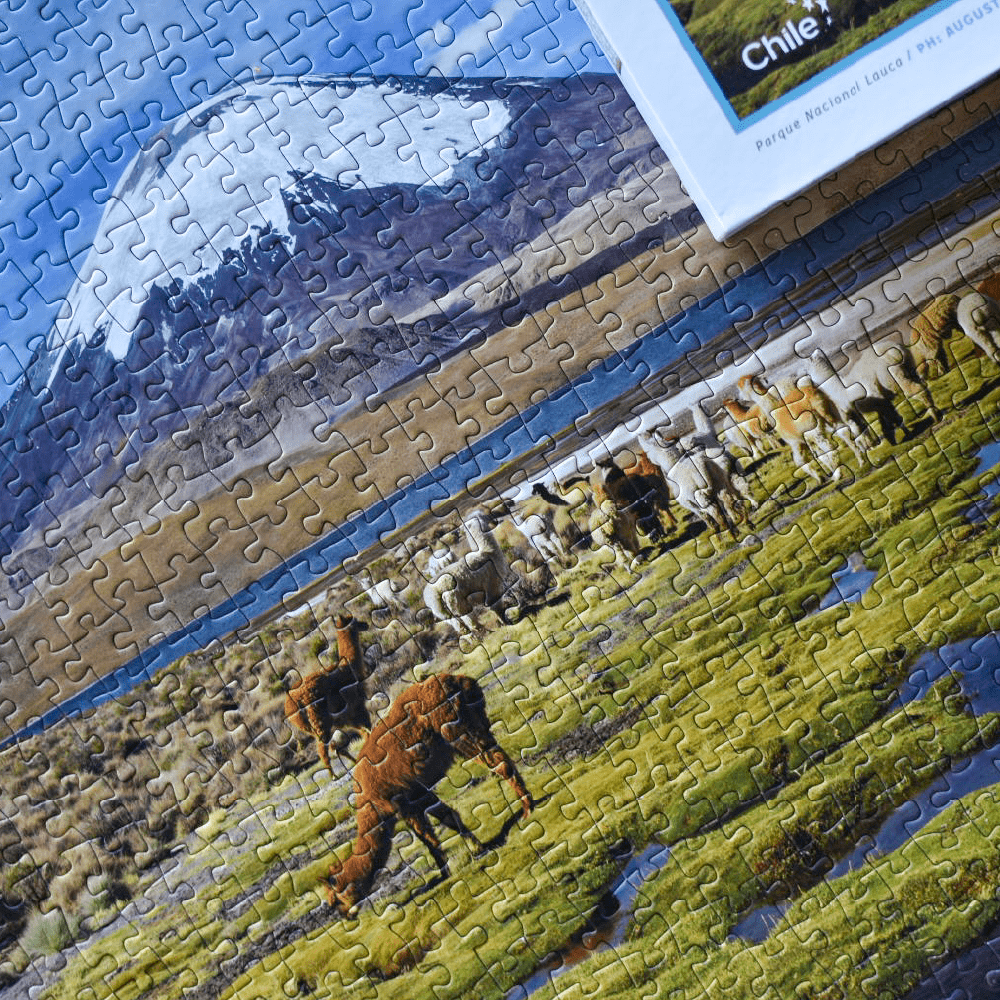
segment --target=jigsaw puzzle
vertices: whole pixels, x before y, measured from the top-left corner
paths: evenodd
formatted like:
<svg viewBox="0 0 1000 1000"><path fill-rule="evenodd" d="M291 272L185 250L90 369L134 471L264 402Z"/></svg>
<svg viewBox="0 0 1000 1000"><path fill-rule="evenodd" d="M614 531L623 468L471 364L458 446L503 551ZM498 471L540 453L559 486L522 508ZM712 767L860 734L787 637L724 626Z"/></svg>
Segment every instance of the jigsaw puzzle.
<svg viewBox="0 0 1000 1000"><path fill-rule="evenodd" d="M118 4L4 4L0 18L3 332L0 426L0 1000L307 997L506 998L931 998L995 996L1000 968L1000 109L1000 81L984 85L724 244L716 242L569 0L317 1L271 11L216 0L132 10Z"/></svg>

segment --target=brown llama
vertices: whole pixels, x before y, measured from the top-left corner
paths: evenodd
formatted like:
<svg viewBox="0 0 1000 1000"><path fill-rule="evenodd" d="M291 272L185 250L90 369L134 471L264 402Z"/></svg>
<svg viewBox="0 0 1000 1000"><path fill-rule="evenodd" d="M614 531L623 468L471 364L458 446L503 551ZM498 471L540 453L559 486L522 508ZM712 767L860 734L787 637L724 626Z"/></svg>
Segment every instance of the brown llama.
<svg viewBox="0 0 1000 1000"><path fill-rule="evenodd" d="M356 798L357 834L352 853L344 863L332 863L325 883L330 906L349 914L369 894L376 873L386 864L397 819L403 819L429 850L443 877L448 875L447 860L427 818L432 816L479 847L480 843L456 812L436 795L432 787L443 778L457 757L477 761L509 783L520 800L525 818L533 808L533 800L511 759L495 741L486 712L484 695L478 683L467 676L444 673L432 676L404 690L363 742L354 771L354 793Z"/></svg>
<svg viewBox="0 0 1000 1000"><path fill-rule="evenodd" d="M289 690L285 703L285 717L290 724L315 738L321 763L332 773L329 751L329 745L336 729L349 730L366 734L371 730L371 719L367 708L364 684L363 653L358 635L366 626L349 614L340 614L335 619L338 653L337 661L305 677Z"/></svg>
<svg viewBox="0 0 1000 1000"><path fill-rule="evenodd" d="M622 470L626 476L652 504L655 509L668 523L669 527L674 528L678 525L671 508L671 500L669 486L662 471L649 458L641 448L635 451L636 460L634 464Z"/></svg>

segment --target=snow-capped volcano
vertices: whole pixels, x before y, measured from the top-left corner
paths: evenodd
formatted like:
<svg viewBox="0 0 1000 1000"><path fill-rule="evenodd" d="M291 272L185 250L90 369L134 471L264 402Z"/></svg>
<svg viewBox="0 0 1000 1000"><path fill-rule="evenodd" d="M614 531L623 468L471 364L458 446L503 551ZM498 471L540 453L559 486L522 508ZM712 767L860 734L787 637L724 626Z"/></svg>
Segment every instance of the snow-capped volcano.
<svg viewBox="0 0 1000 1000"><path fill-rule="evenodd" d="M442 454L466 445L469 422L448 423L450 392L465 399L494 374L474 371L480 354L466 349L518 328L517 338L543 335L532 318L599 280L629 258L697 226L696 213L616 77L597 75L562 80L288 79L248 84L210 101L160 131L126 169L110 198L88 256L54 325L0 414L0 489L7 498L0 527L0 623L9 629L31 602L69 606L93 598L93 586L72 576L152 540L156 558L176 545L162 525L183 510L209 511L285 469L309 468L319 484L343 482L344 491L324 500L322 531L357 509L355 481L369 478L383 495L426 471L426 441ZM301 523L270 542L291 554L311 538L312 525ZM404 449L376 470L360 456L399 439ZM250 579L260 566L213 561L218 572ZM177 581L179 607L198 598L198 577ZM551 368L530 391L542 391L559 369ZM500 356L512 356L523 344L504 342Z"/></svg>
<svg viewBox="0 0 1000 1000"><path fill-rule="evenodd" d="M586 311L597 300L615 304L635 330L655 321L664 281L628 277L663 244L678 245L700 226L696 211L616 77L597 75L555 80L299 79L253 83L208 102L164 129L134 158L110 198L86 261L59 315L0 414L0 680L25 717L45 710L54 677L61 697L138 655L232 599L322 538L346 536L381 498L399 495L469 443L562 384L567 344L579 336L581 360L610 350L603 321ZM551 365L543 361L552 325L565 339ZM418 502L428 505L439 493L419 487Z"/></svg>
<svg viewBox="0 0 1000 1000"><path fill-rule="evenodd" d="M153 284L165 287L173 280L187 282L223 264L227 254L260 231L288 237L290 206L300 177L320 177L340 189L435 185L444 189L468 154L493 147L511 122L511 108L497 96L454 86L435 92L424 83L336 78L332 79L280 79L250 84L208 101L160 132L120 180L107 207L99 234L48 340L53 375L59 368L63 350L75 342L89 343L97 330L103 331L105 349L118 360L125 356ZM330 209L338 210L334 192Z"/></svg>
<svg viewBox="0 0 1000 1000"><path fill-rule="evenodd" d="M591 76L567 80L281 79L244 85L207 102L163 129L135 158L114 189L85 263L41 349L2 411L0 485L11 497L0 531L0 558L29 544L40 564L48 560L38 534L71 508L85 511L129 470L150 469L151 482L173 461L185 482L224 463L234 470L266 438L286 456L315 446L343 416L455 354L471 338L488 338L617 265L623 250L620 224L604 225L609 213L627 219L635 241L670 238L674 216L688 229L693 210L684 194L662 196L656 212L628 212L626 190L649 201L650 177L667 176L659 150L615 77Z"/></svg>

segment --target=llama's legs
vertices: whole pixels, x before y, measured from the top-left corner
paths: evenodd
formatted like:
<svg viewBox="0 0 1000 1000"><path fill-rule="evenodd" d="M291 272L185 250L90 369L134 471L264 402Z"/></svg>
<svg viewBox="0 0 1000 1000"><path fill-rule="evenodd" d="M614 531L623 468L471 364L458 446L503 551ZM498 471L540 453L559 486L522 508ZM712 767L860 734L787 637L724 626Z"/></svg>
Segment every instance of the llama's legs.
<svg viewBox="0 0 1000 1000"><path fill-rule="evenodd" d="M817 426L803 433L803 438L818 463L836 480L842 477L842 473L838 464L837 449L836 444L825 428Z"/></svg>
<svg viewBox="0 0 1000 1000"><path fill-rule="evenodd" d="M425 814L431 816L473 843L478 851L483 846L478 838L464 823L459 814L442 800L436 797L436 801L425 810Z"/></svg>
<svg viewBox="0 0 1000 1000"><path fill-rule="evenodd" d="M512 788L522 803L523 816L527 818L534 806L533 800L513 762L506 753L499 746L495 746L485 749L479 756L486 766L499 778L507 782Z"/></svg>
<svg viewBox="0 0 1000 1000"><path fill-rule="evenodd" d="M861 408L856 403L852 403L846 415L847 422L856 446L860 448L873 448L878 444L878 440ZM867 454L860 460L867 461Z"/></svg>
<svg viewBox="0 0 1000 1000"><path fill-rule="evenodd" d="M477 760L490 770L500 779L507 782L521 801L523 816L527 817L534 806L534 802L513 762L503 749L493 741L485 739L476 733L467 732L452 741L455 750L465 758L471 760Z"/></svg>
<svg viewBox="0 0 1000 1000"><path fill-rule="evenodd" d="M920 398L933 419L939 420L941 415L926 384L912 377L908 373L894 368L891 373L905 395L909 398L916 396ZM994 356L1000 364L1000 352L995 352Z"/></svg>
<svg viewBox="0 0 1000 1000"><path fill-rule="evenodd" d="M659 508L661 515L661 524L665 518L667 524L667 528L672 529L676 529L678 522L670 506L669 500L665 500Z"/></svg>
<svg viewBox="0 0 1000 1000"><path fill-rule="evenodd" d="M719 517L724 521L726 528L735 540L737 536L735 525L738 519L735 501L739 501L735 492L724 487L713 497L709 497L708 502L713 505Z"/></svg>
<svg viewBox="0 0 1000 1000"><path fill-rule="evenodd" d="M750 518L750 514L758 509L760 505L756 500L750 488L748 481L742 473L732 473L730 478L733 490L735 491L741 505L744 509L744 518L749 524Z"/></svg>
<svg viewBox="0 0 1000 1000"><path fill-rule="evenodd" d="M728 498L724 495L716 501L716 513L723 525L734 541L738 539L738 532L736 526L737 517L728 501Z"/></svg>
<svg viewBox="0 0 1000 1000"><path fill-rule="evenodd" d="M793 460L796 466L804 471L813 478L821 485L823 481L823 477L817 470L812 457L807 459L803 440L791 438L787 441L791 449Z"/></svg>
<svg viewBox="0 0 1000 1000"><path fill-rule="evenodd" d="M329 772L331 776L334 776L329 754L329 745L326 740L318 736L316 740L319 757L322 764Z"/></svg>
<svg viewBox="0 0 1000 1000"><path fill-rule="evenodd" d="M843 425L834 432L835 436L845 443L851 451L860 467L864 467L868 462L867 454L863 449L857 429L858 428L847 425Z"/></svg>
<svg viewBox="0 0 1000 1000"><path fill-rule="evenodd" d="M440 799L434 791L428 788L424 788L417 792L412 793L399 802L399 810L416 834L424 839L433 853L434 849L426 839L423 831L430 829L426 822L426 817L432 817L475 844L477 848L482 847L478 839L464 823L459 814L446 803ZM436 837L431 834L435 842L439 844Z"/></svg>
<svg viewBox="0 0 1000 1000"><path fill-rule="evenodd" d="M422 811L416 808L413 812L407 811L404 817L409 826L420 840L426 845L442 875L446 878L450 873L447 863L447 859L436 836Z"/></svg>

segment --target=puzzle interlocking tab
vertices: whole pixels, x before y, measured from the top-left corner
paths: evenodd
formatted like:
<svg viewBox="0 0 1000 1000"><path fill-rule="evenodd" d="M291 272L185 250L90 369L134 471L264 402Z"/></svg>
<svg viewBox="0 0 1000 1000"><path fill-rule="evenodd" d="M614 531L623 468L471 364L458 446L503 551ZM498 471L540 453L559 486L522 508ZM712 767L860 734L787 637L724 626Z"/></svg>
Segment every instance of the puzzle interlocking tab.
<svg viewBox="0 0 1000 1000"><path fill-rule="evenodd" d="M213 1L126 12L120 4L2 5L3 331L0 427L0 999L329 997L916 998L992 996L1000 950L1000 81L989 82L723 244L716 242L577 13L565 0L459 2L304 4L272 11Z"/></svg>

